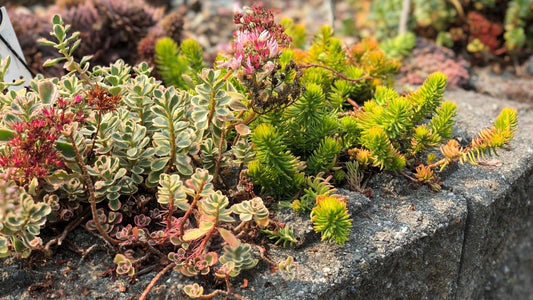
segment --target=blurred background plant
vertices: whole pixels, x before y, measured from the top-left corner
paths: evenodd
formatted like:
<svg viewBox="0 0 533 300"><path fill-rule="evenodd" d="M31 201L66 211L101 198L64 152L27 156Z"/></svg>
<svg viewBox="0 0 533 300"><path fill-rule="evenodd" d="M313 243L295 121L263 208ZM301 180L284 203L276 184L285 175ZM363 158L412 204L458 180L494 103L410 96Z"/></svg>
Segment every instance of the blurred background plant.
<svg viewBox="0 0 533 300"><path fill-rule="evenodd" d="M407 25L408 30L412 31L419 37L429 38L438 44L452 48L455 52L464 56L474 64L484 64L495 61L501 64L509 64L509 59L513 63L517 64L532 54L532 46L530 42L533 36L533 0L483 1L456 1L434 0L431 1L410 1L410 16ZM403 5L401 0L388 0L384 1L370 1L369 18L370 22L365 25L370 28L370 32L381 40L397 37L401 10Z"/></svg>

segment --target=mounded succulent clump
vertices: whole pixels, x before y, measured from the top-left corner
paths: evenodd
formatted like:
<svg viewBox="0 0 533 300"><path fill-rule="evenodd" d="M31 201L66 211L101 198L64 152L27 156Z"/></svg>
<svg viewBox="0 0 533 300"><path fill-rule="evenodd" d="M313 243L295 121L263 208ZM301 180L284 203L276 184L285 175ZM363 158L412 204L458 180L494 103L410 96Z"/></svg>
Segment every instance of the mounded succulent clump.
<svg viewBox="0 0 533 300"><path fill-rule="evenodd" d="M461 87L466 87L470 78L468 62L453 52L453 50L427 42L419 38L416 46L411 53L404 61L400 72L403 78L399 81L402 83L408 83L414 85L418 85L422 84L425 78L430 74L438 71L443 73L447 76L449 85Z"/></svg>
<svg viewBox="0 0 533 300"><path fill-rule="evenodd" d="M83 34L88 33L95 43L119 48L126 39L138 40L145 32L138 24L154 25L157 10L140 11L142 3L136 0L131 7L122 2L96 1L83 3L88 11L71 10L70 18L77 18L75 26L66 25L59 15L54 15L50 39L41 39L40 43L57 51L57 58L46 60L45 65L62 64L70 73L60 77L35 76L27 89L8 90L24 81L0 82L0 191L5 197L0 199L0 257L11 256L28 257L33 250L51 255L67 233L81 223L89 230L97 231L117 252L114 258L117 275L131 276L147 270L149 264L160 264L162 269L139 298L144 300L161 275L172 270L190 278L201 277L211 288L225 282L226 289L209 291L197 283L186 285L182 292L190 297L235 296L230 279L256 266L261 258L275 270L285 271L294 276L295 263L292 256L278 263L269 258L263 244L267 239L285 247L301 243L288 226L277 221L270 210L278 208L289 208L308 217L323 240L344 244L353 225L346 198L336 194L335 186L347 185L359 192L371 195L362 185L362 180L386 169L405 176L418 185L426 185L436 192L440 190L439 171L456 162L473 164L509 144L517 125L516 110L505 108L490 127L481 131L470 145L462 146L451 136L457 106L442 99L448 78L441 72L431 73L417 90L401 95L392 89L394 73L400 68L399 62L386 57L375 40L367 39L345 48L329 26L322 27L308 50L291 49L291 39L274 19L273 12L256 5L236 15L237 30L227 52L221 53L213 69L203 63L203 52L198 42L188 39L179 44L171 38L159 39L155 47L155 61L163 82L152 76L152 70L145 62L132 66L120 59L108 65L90 66L91 56L75 59L75 51L90 51L93 45L83 45ZM65 231L57 237L43 242L38 233L49 223ZM71 32L77 26L88 26L88 20L94 20L103 31L114 31L110 36L97 36L103 32ZM5 58L0 63L0 79L7 71L11 59Z"/></svg>

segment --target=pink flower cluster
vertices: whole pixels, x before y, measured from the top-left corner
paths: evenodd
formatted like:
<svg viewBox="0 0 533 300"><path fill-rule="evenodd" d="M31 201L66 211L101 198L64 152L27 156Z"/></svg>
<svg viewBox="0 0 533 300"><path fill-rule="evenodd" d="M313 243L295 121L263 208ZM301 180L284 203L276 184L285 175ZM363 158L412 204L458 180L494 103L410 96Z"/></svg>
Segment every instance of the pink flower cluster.
<svg viewBox="0 0 533 300"><path fill-rule="evenodd" d="M246 74L251 74L257 71L271 71L275 68L274 60L277 59L282 52L279 48L277 40L266 30L261 32L244 30L246 31L237 31L229 53L229 60L217 62L219 67L229 68L235 70L239 69L242 65Z"/></svg>
<svg viewBox="0 0 533 300"><path fill-rule="evenodd" d="M275 68L276 64L276 60L282 52L280 48L288 47L291 41L290 37L284 33L284 26L275 22L272 10L265 10L262 5L254 5L240 13L236 13L234 17L234 22L240 27L234 34L234 40L229 51L226 56L227 60L217 61L218 66L228 68L235 70L242 68L246 74L251 74L257 71L261 72L263 71L272 72Z"/></svg>
<svg viewBox="0 0 533 300"><path fill-rule="evenodd" d="M274 14L273 10L266 10L261 3L259 3L247 8L242 12L236 13L234 16L234 23L239 26L239 31L255 31L260 32L267 31L278 43L280 47L284 48L289 46L291 39L284 31L284 27L280 24L275 22Z"/></svg>
<svg viewBox="0 0 533 300"><path fill-rule="evenodd" d="M67 109L83 100L78 96L69 101L59 98L57 104L58 111L54 108L42 108L42 116L34 117L28 121L20 122L16 122L11 126L14 132L13 136L7 144L6 154L0 154L0 166L9 169L15 169L20 181L30 180L34 177L43 177L47 175L50 169L64 166L59 153L55 148L55 143L60 136L64 126L74 121L82 121L84 116L81 112L76 113L67 111Z"/></svg>

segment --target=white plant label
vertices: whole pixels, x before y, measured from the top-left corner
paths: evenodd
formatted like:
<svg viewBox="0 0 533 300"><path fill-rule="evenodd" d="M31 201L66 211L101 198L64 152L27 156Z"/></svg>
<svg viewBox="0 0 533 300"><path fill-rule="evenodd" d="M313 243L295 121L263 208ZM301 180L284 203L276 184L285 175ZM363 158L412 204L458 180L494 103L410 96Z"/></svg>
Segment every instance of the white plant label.
<svg viewBox="0 0 533 300"><path fill-rule="evenodd" d="M13 81L19 79L25 79L25 84L11 88L18 90L24 88L24 86L28 86L32 78L32 75L25 65L25 61L23 53L16 35L6 10L5 7L1 7L0 10L1 15L0 18L0 35L4 38L0 40L0 56L2 59L8 56L11 56L11 62L9 66L8 71L4 79L5 82ZM17 56L12 52L16 52Z"/></svg>

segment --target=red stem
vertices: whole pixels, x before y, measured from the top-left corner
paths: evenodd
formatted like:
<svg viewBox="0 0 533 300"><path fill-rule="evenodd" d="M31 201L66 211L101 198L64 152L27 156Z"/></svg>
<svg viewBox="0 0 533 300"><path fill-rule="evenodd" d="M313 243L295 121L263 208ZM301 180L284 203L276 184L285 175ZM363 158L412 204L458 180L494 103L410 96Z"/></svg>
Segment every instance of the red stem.
<svg viewBox="0 0 533 300"><path fill-rule="evenodd" d="M202 253L205 248L208 241L210 239L213 234L214 230L215 230L217 225L217 221L215 221L215 223L210 230L209 230L199 246L196 251L195 255L198 256ZM217 218L218 220L218 215Z"/></svg>
<svg viewBox="0 0 533 300"><path fill-rule="evenodd" d="M174 201L175 201L173 193L170 193L169 206L169 211L167 217L167 224L166 229L168 232L171 228L171 224L174 207Z"/></svg>
<svg viewBox="0 0 533 300"><path fill-rule="evenodd" d="M145 300L148 294L153 287L161 277L176 265L175 263L172 263L168 265L156 275L145 289L139 299L140 300Z"/></svg>
<svg viewBox="0 0 533 300"><path fill-rule="evenodd" d="M189 208L183 217L179 225L179 233L180 235L183 234L185 223L192 212L192 211L196 205L200 197L200 193L201 193L205 185L205 181L203 181L196 194Z"/></svg>

